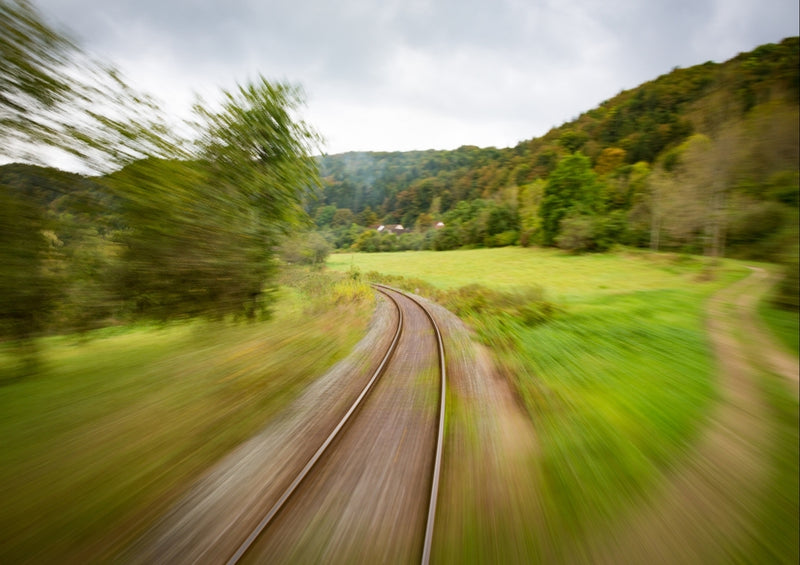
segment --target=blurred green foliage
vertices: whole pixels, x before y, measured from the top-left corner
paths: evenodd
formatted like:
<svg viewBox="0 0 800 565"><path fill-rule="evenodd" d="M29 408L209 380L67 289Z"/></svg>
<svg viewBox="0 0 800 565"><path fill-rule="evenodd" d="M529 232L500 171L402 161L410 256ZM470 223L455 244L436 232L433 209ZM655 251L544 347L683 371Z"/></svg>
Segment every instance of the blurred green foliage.
<svg viewBox="0 0 800 565"><path fill-rule="evenodd" d="M51 273L54 253L45 234L46 226L44 215L34 200L27 195L8 186L0 184L0 265L0 315L0 335L19 340L27 339L42 331L47 325L59 288L56 276Z"/></svg>
<svg viewBox="0 0 800 565"><path fill-rule="evenodd" d="M131 88L114 67L92 57L67 35L49 25L28 0L0 0L0 139L3 143L3 156L40 163L42 146L48 146L63 154L74 156L86 167L98 171L106 171L147 155L167 156L179 152L180 139L172 134L157 103L148 96Z"/></svg>
<svg viewBox="0 0 800 565"><path fill-rule="evenodd" d="M316 165L310 154L317 137L304 123L288 119L302 102L298 88L261 80L225 94L227 102L219 111L200 110L199 136L194 159L144 158L110 174L91 178L28 165L0 166L0 183L3 187L3 268L2 338L25 339L47 332L80 331L142 317L160 320L200 316L222 317L232 315L252 319L266 313L270 300L268 290L275 273L274 249L287 234L306 221L302 203L316 181ZM325 250L320 247L317 262L324 260Z"/></svg>
<svg viewBox="0 0 800 565"><path fill-rule="evenodd" d="M295 265L312 265L316 267L322 267L331 251L332 247L328 241L317 232L302 232L286 239L279 247L279 253L280 257L285 263Z"/></svg>
<svg viewBox="0 0 800 565"><path fill-rule="evenodd" d="M297 87L261 79L224 94L225 101L220 111L196 107L200 120L195 158L190 161L145 159L107 177L107 183L120 202L120 215L124 227L114 237L121 248L113 285L135 314L161 318L204 315L220 317L230 314L253 318L266 312L269 295L263 292L274 273L273 250L283 236L306 219L301 204L316 181L316 166L310 154L318 138L310 128L290 116L302 103L302 93Z"/></svg>
<svg viewBox="0 0 800 565"><path fill-rule="evenodd" d="M90 178L27 165L8 165L0 168L3 272L0 282L0 339L27 340L47 332L80 331L142 317L161 320L201 316L241 316L252 319L267 312L270 282L274 275L274 249L289 232L307 221L302 205L318 183L317 163L312 157L320 138L297 115L304 98L300 87L260 78L223 93L219 108L196 104L195 134L190 142L175 134L150 98L129 88L114 69L87 56L76 43L46 24L34 7L24 0L1 0L0 9L0 135L4 156L32 159L45 144L76 156L84 166L106 174Z"/></svg>
<svg viewBox="0 0 800 565"><path fill-rule="evenodd" d="M274 318L247 324L200 319L162 324L139 323L88 331L83 340L74 335L36 338L40 361L36 378L6 379L17 372L20 361L10 343L0 342L0 493L0 561L4 563L70 563L122 561L121 552L177 501L216 462L261 429L328 368L346 355L363 335L375 300L370 288L339 275L293 270L280 274Z"/></svg>
<svg viewBox="0 0 800 565"><path fill-rule="evenodd" d="M437 550L444 562L600 562L609 554L594 556L593 547L626 538L628 520L644 507L658 518L664 489L681 472L706 426L715 426L713 407L722 400L707 331L706 304L712 294L750 273L743 262L679 254L626 250L605 254L570 256L553 250L505 248L413 253L333 255L328 263L337 270L366 270L365 279L384 281L431 298L460 314L494 355L503 376L511 383L535 430L536 455L520 462L510 455L502 463L530 482L514 491L526 497L515 515L491 516L493 499L467 493L457 519L441 527L448 534ZM768 398L774 412L764 419L769 445L753 444L748 447L763 457L769 471L754 502L743 507L735 492L724 492L732 507L742 509L733 519L742 521L746 539L715 530L718 513L710 508L706 533L719 534L720 545L705 545L712 559L735 555L735 562L794 562L797 555L797 400L784 382L756 379L771 388ZM481 438L473 417L463 415L451 392L448 439L457 459L449 462L452 483L470 485L469 467L462 464L465 438ZM718 469L710 464L703 481L689 484L700 491L717 488ZM503 531L490 534L494 521L503 521ZM793 340L797 342L797 317L793 317ZM666 532L667 542L685 543ZM702 498L678 503L701 505ZM473 446L479 458L483 452L480 444ZM724 442L714 448L729 449Z"/></svg>

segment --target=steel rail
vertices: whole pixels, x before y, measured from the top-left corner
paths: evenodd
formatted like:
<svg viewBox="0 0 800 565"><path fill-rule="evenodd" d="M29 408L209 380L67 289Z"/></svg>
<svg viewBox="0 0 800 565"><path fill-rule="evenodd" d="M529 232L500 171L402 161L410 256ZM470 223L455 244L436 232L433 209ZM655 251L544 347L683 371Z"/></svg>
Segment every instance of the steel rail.
<svg viewBox="0 0 800 565"><path fill-rule="evenodd" d="M437 341L441 382L440 400L438 416L437 444L429 503L428 512L421 564L428 565L430 560L440 477L443 452L445 408L446 402L446 377L445 354L442 336L438 325L431 313L421 302L409 294L385 285L374 284L373 286L394 291L404 295L418 305L426 315L433 326Z"/></svg>
<svg viewBox="0 0 800 565"><path fill-rule="evenodd" d="M380 291L394 303L398 313L398 323L394 337L383 359L371 378L353 404L324 442L318 449L260 522L229 559L227 565L236 565L264 530L271 522L308 474L346 424L383 373L396 348L403 330L403 312L396 300L388 292Z"/></svg>

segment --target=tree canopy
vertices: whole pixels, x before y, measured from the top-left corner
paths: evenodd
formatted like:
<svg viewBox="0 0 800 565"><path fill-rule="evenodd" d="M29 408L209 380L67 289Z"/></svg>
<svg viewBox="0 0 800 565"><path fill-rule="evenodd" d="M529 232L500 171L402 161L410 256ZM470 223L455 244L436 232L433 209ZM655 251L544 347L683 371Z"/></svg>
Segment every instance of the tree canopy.
<svg viewBox="0 0 800 565"><path fill-rule="evenodd" d="M271 261L279 236L298 226L306 218L301 204L317 183L316 163L310 155L318 138L310 127L292 119L291 112L302 104L301 90L288 84L270 82L262 77L231 92L224 92L225 102L220 110L196 108L201 118L194 160L188 161L152 159L140 161L109 177L108 184L118 198L125 228L116 237L122 247L116 285L122 297L134 307L136 313L162 318L179 316L240 314L250 317L264 311L267 295L263 294L272 272Z"/></svg>
<svg viewBox="0 0 800 565"><path fill-rule="evenodd" d="M545 190L541 208L543 240L546 245L552 245L561 231L561 221L571 215L592 215L597 212L598 204L598 188L596 180L596 174L592 171L589 159L579 151L562 159L549 178Z"/></svg>
<svg viewBox="0 0 800 565"><path fill-rule="evenodd" d="M68 36L47 24L28 0L0 0L0 140L4 156L38 162L44 146L74 156L85 167L95 171L108 171L139 158L151 155L174 156L178 150L177 138L173 136L157 104L146 95L131 88L114 67L89 56Z"/></svg>
<svg viewBox="0 0 800 565"><path fill-rule="evenodd" d="M0 0L0 136L4 157L33 159L48 145L77 156L86 167L107 173L92 179L28 165L0 166L3 275L0 279L0 331L5 338L26 339L49 329L84 330L116 319L238 315L252 318L266 310L278 238L307 221L303 204L319 183L315 153L320 137L297 116L304 101L300 87L260 78L223 93L219 107L197 105L196 137L185 141L175 135L149 98L128 88L113 68L89 59L73 41L46 25L31 4L23 0Z"/></svg>

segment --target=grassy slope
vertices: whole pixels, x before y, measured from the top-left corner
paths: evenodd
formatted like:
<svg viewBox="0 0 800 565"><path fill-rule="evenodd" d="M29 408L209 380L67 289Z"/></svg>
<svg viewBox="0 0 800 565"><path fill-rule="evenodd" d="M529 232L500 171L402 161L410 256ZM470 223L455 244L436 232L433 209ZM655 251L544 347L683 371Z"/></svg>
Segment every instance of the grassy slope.
<svg viewBox="0 0 800 565"><path fill-rule="evenodd" d="M776 338L788 351L792 352L796 355L800 354L800 340L797 339L800 332L800 315L796 312L791 312L774 308L768 299L759 304L759 315Z"/></svg>
<svg viewBox="0 0 800 565"><path fill-rule="evenodd" d="M239 442L249 437L308 383L348 351L361 336L369 317L369 303L364 301L336 307L331 304L317 304L318 318L306 316L310 299L296 291L283 290L274 320L256 324L191 323L159 328L148 327L102 332L89 341L80 342L72 338L51 338L42 343L44 366L39 375L0 386L0 500L0 562L69 562L104 561L188 486L190 481ZM13 361L0 349L0 371Z"/></svg>
<svg viewBox="0 0 800 565"><path fill-rule="evenodd" d="M535 561L558 561L598 524L607 524L630 503L647 495L694 438L715 395L712 361L704 328L704 302L712 292L747 273L742 264L730 261L713 268L712 278L704 260L671 255L616 254L569 257L556 251L508 248L433 253L334 255L328 263L332 268L370 270L421 278L443 288L479 283L500 288L539 284L563 310L551 323L528 328L511 320L486 320L477 315L473 320L482 339L492 345L510 334L515 347L494 349L532 416L541 450L532 465L536 482L541 485L539 507L544 515L525 520L516 539L525 541L527 554Z"/></svg>

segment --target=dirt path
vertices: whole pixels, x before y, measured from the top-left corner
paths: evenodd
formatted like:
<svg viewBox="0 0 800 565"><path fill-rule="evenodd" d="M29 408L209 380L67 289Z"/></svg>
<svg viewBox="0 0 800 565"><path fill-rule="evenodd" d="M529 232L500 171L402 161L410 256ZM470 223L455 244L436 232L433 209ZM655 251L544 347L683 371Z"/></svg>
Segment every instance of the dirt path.
<svg viewBox="0 0 800 565"><path fill-rule="evenodd" d="M757 527L753 514L770 479L769 453L774 439L771 417L760 384L764 372L770 371L783 376L788 386L797 393L798 362L780 350L756 320L755 306L772 285L767 273L755 268L752 275L720 291L709 300L707 327L718 367L720 397L699 440L684 462L665 475L661 491L645 504L629 513L620 524L599 533L572 562L615 563L721 563L748 544L748 535Z"/></svg>
<svg viewBox="0 0 800 565"><path fill-rule="evenodd" d="M738 311L743 317L741 321L742 328L745 332L751 355L766 368L786 379L796 396L800 396L800 368L797 357L788 352L778 344L760 319L757 314L757 306L760 299L769 289L773 283L768 272L760 268L752 268L754 272L752 276L757 291L742 294L737 301Z"/></svg>

